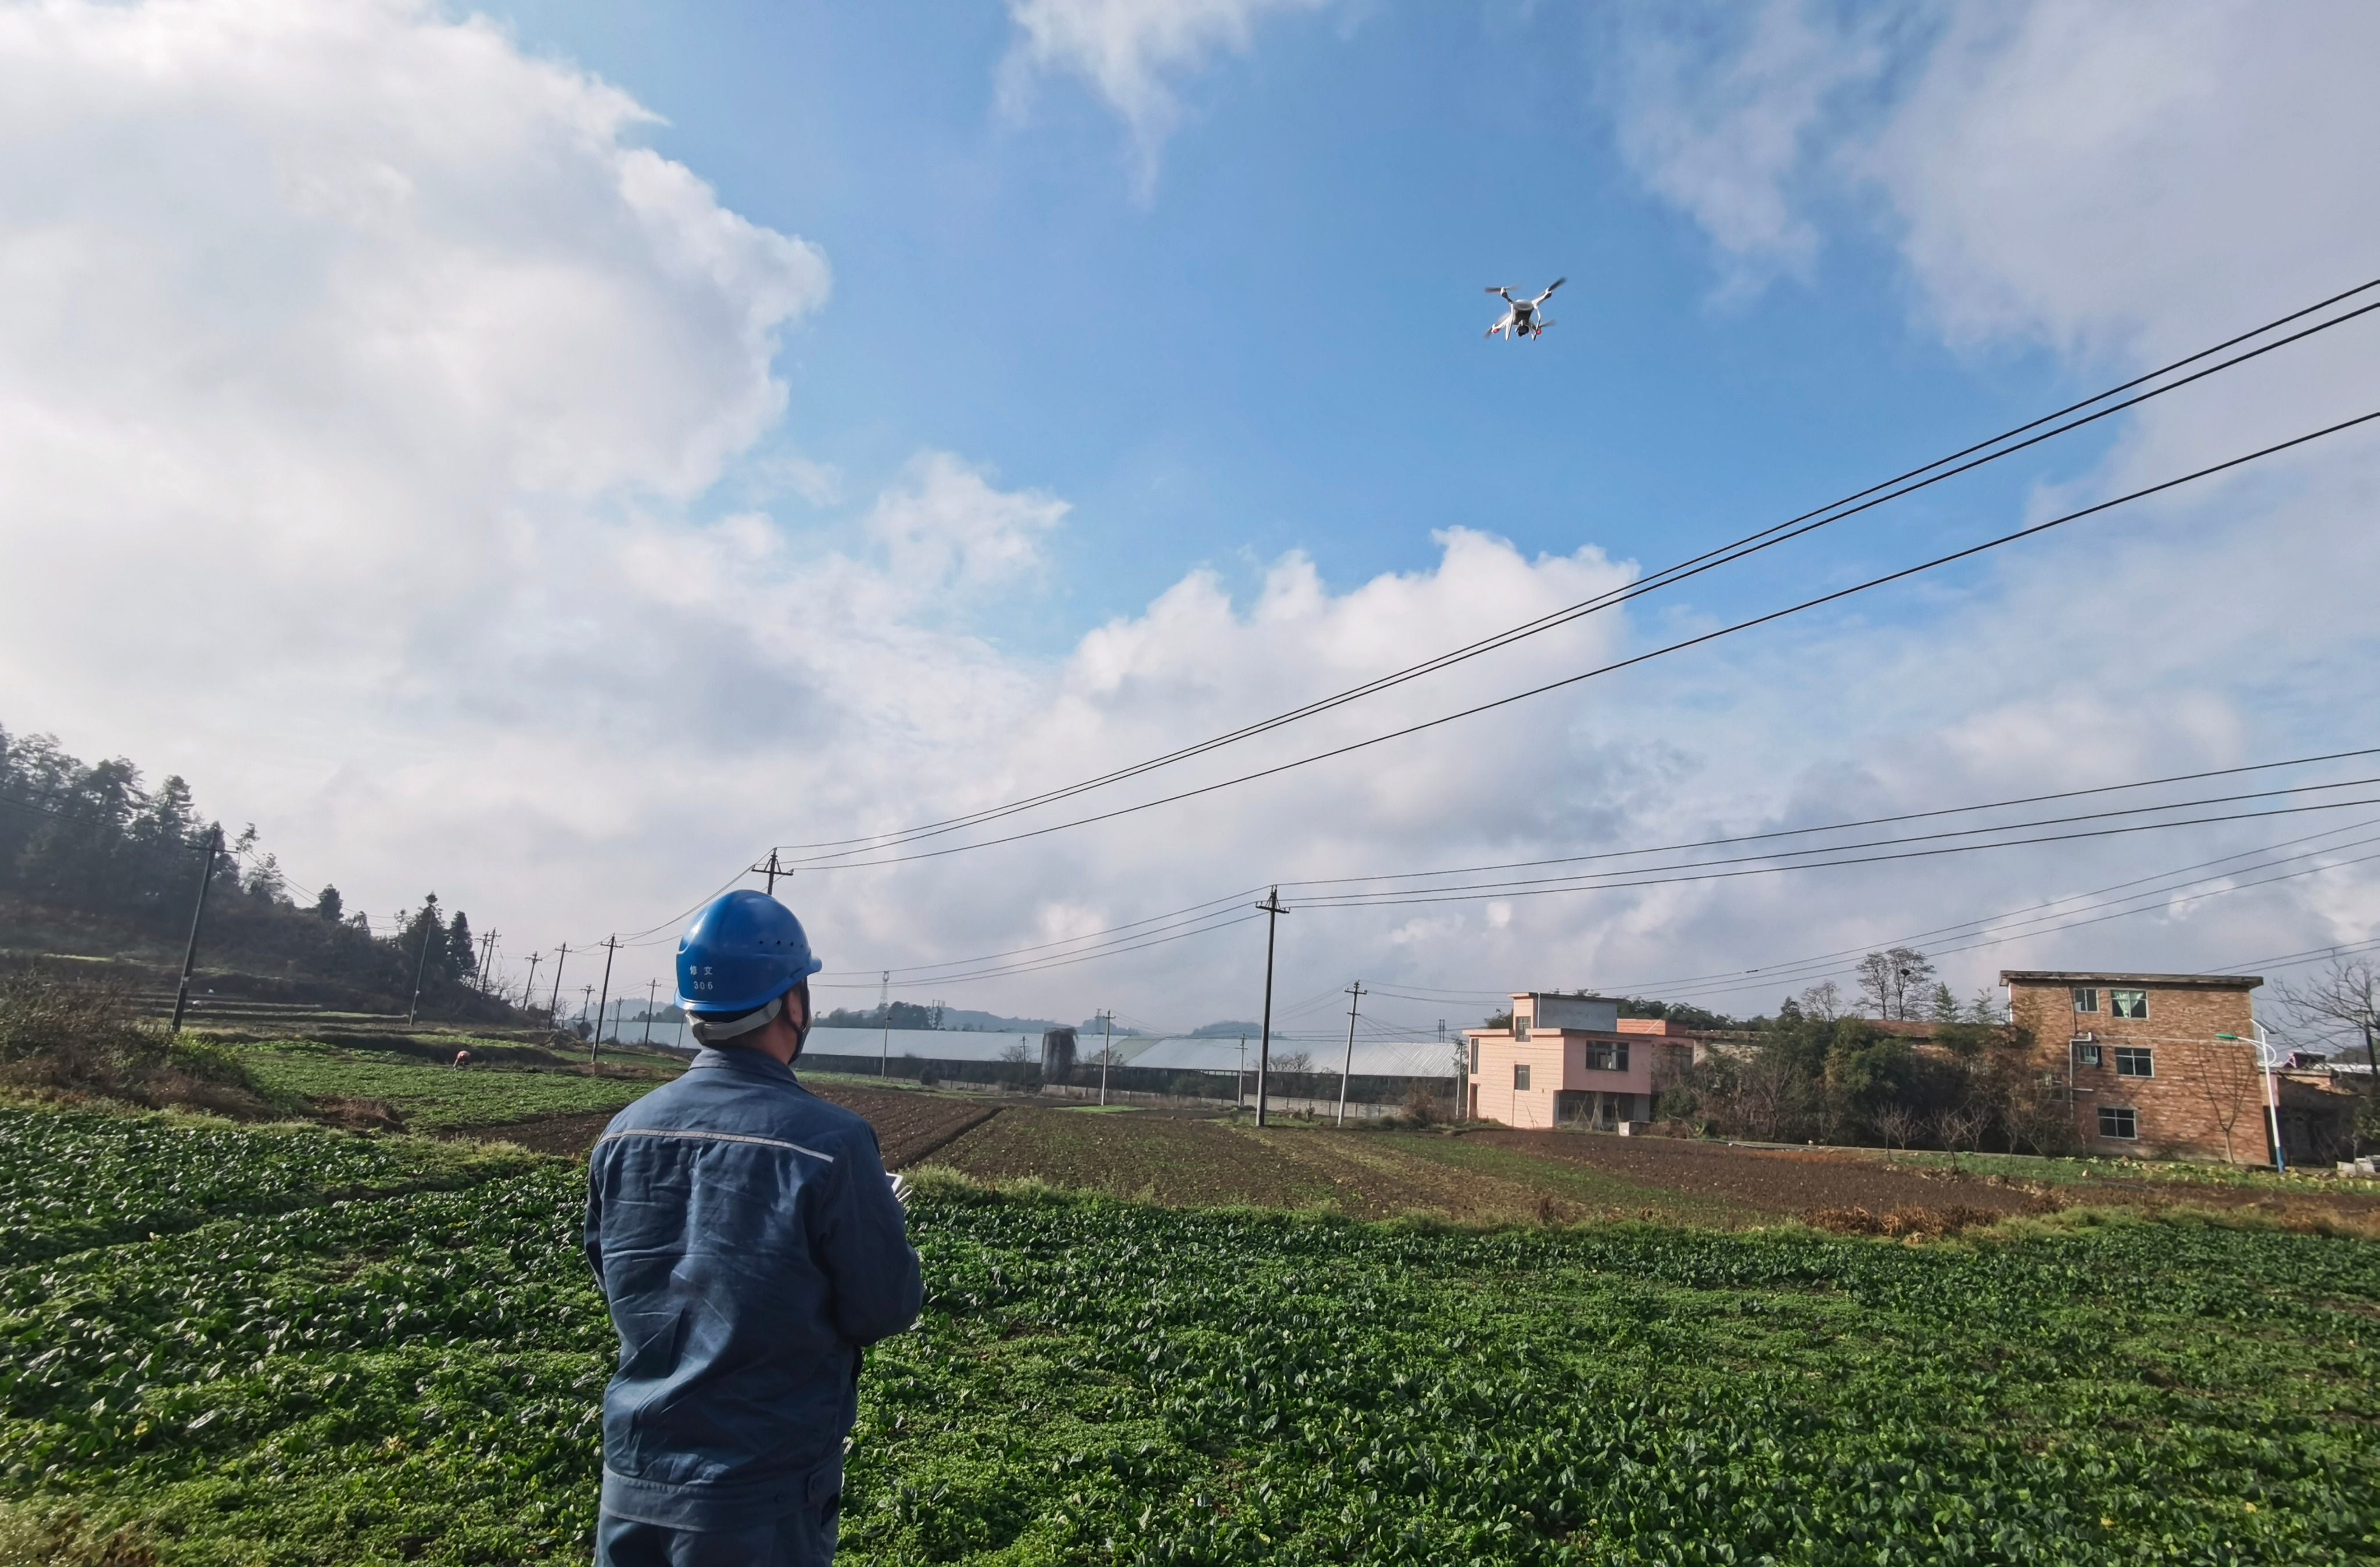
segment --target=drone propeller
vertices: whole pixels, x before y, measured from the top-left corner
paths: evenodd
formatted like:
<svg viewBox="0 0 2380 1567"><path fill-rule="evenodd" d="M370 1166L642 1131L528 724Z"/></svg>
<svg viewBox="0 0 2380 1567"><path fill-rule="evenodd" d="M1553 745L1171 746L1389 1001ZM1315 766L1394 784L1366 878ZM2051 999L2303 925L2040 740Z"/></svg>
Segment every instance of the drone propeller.
<svg viewBox="0 0 2380 1567"><path fill-rule="evenodd" d="M1560 287L1567 281L1565 277L1559 277L1545 289L1544 293L1539 296L1540 299L1549 297L1553 292Z"/></svg>

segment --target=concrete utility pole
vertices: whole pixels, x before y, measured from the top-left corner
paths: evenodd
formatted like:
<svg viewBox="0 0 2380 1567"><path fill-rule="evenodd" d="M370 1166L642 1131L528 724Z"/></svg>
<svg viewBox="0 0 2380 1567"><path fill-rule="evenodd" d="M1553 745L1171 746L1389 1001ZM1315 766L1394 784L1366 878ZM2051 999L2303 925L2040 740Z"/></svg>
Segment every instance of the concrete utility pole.
<svg viewBox="0 0 2380 1567"><path fill-rule="evenodd" d="M889 1026L890 1013L889 986L890 971L883 971L880 996L880 1011L881 1028L881 1051L880 1064L880 1077L889 1076Z"/></svg>
<svg viewBox="0 0 2380 1567"><path fill-rule="evenodd" d="M644 1031L643 1043L646 1047L650 1048L653 1008L657 992L658 979L649 979L649 995Z"/></svg>
<svg viewBox="0 0 2380 1567"><path fill-rule="evenodd" d="M592 1048L590 1058L591 1063L600 1063L600 1049L603 1028L603 1004L608 1002L608 983L618 944L617 939L614 935L607 938L605 944L607 954L602 981L602 993L605 1002L599 1002L596 1018L596 1026L590 1044Z"/></svg>
<svg viewBox="0 0 2380 1567"><path fill-rule="evenodd" d="M491 930L482 940L480 955L478 966L477 984L483 992L491 991L490 979L493 956L500 932Z"/></svg>
<svg viewBox="0 0 2380 1567"><path fill-rule="evenodd" d="M1269 914L1266 978L1262 1019L1257 1095L1257 1124L1260 1127L1266 1124L1269 1085L1269 1042L1273 994L1275 940L1278 917L1290 911L1280 903L1276 885L1269 889L1267 900L1254 906Z"/></svg>
<svg viewBox="0 0 2380 1567"><path fill-rule="evenodd" d="M595 988L592 983L582 985L582 1003L580 1012L577 1016L579 1022L584 1025L588 1019Z"/></svg>
<svg viewBox="0 0 2380 1567"><path fill-rule="evenodd" d="M531 1003L537 967L541 960L541 954L533 952L528 960L528 975L525 983L521 1006L525 1012Z"/></svg>
<svg viewBox="0 0 2380 1567"><path fill-rule="evenodd" d="M1357 1017L1357 1009L1364 989L1359 979L1348 988L1351 998L1350 1019L1337 1119L1337 1124L1343 1127L1347 1102L1349 1083L1352 1072L1352 1053Z"/></svg>
<svg viewBox="0 0 2380 1567"><path fill-rule="evenodd" d="M1099 1104L1103 1107L1108 1104L1108 1085L1109 1066L1111 1056L1111 1040L1112 1013L1104 1011L1099 1014L1102 1025L1102 1039L1100 1086Z"/></svg>
<svg viewBox="0 0 2380 1567"><path fill-rule="evenodd" d="M1239 1063L1235 1074L1235 1111L1245 1107L1245 1035L1239 1036Z"/></svg>
<svg viewBox="0 0 2380 1567"><path fill-rule="evenodd" d="M552 990L549 1008L549 1026L559 1028L558 1000L563 970L569 950L567 943L564 942L560 945L552 978Z"/></svg>
<svg viewBox="0 0 2380 1567"><path fill-rule="evenodd" d="M422 919L424 929L417 964L417 970L407 1021L409 1027L417 1021L420 988L426 968L427 953L432 936L441 930L438 921L430 916L429 905L425 904Z"/></svg>
<svg viewBox="0 0 2380 1567"><path fill-rule="evenodd" d="M767 880L767 891L769 895L773 896L774 881L781 876L791 877L792 869L782 868L777 849L771 848L766 864L750 867L751 872L764 875Z"/></svg>
<svg viewBox="0 0 2380 1567"><path fill-rule="evenodd" d="M195 900L193 917L186 949L170 1029L173 1034L179 1034L186 1014L195 961L195 954L212 872L222 849L222 834L219 823L211 830L202 859L202 869Z"/></svg>

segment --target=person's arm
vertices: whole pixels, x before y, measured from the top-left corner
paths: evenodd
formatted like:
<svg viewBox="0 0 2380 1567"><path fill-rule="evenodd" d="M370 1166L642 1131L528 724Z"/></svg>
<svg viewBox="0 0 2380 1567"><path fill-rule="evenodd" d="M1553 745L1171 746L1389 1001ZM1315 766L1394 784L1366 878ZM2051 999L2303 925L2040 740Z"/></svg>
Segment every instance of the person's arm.
<svg viewBox="0 0 2380 1567"><path fill-rule="evenodd" d="M599 1160L590 1156L588 1170L588 1193L584 1218L583 1249L593 1272L600 1294L604 1290L604 1280L601 1232L601 1213Z"/></svg>
<svg viewBox="0 0 2380 1567"><path fill-rule="evenodd" d="M873 1132L865 1129L844 1144L817 1230L818 1258L834 1291L833 1314L841 1332L851 1341L864 1346L905 1330L917 1319L924 1293L919 1260L905 1235L905 1212L882 1165Z"/></svg>

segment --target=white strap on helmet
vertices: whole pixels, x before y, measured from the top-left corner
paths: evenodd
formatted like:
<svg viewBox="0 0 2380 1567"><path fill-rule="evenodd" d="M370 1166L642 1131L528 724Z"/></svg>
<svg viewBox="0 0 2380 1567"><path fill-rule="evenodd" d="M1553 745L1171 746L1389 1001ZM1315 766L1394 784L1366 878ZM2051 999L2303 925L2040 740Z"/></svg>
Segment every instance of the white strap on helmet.
<svg viewBox="0 0 2380 1567"><path fill-rule="evenodd" d="M783 1012L784 998L781 996L772 1000L760 1009L731 1020L707 1021L698 1017L689 1016L689 1030L698 1041L707 1045L731 1039L766 1026Z"/></svg>

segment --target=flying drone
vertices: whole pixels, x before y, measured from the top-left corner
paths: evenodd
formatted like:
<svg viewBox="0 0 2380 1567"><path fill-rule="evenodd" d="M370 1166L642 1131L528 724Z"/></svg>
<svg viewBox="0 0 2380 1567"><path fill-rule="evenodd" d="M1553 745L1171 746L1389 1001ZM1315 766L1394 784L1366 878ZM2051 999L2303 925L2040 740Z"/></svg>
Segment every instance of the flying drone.
<svg viewBox="0 0 2380 1567"><path fill-rule="evenodd" d="M1512 285L1490 285L1485 291L1500 297L1507 302L1508 310L1484 334L1490 337L1503 332L1512 340L1539 335L1555 322L1539 317L1539 309L1554 291L1562 285L1567 278L1558 278L1535 298L1515 298L1511 291Z"/></svg>

